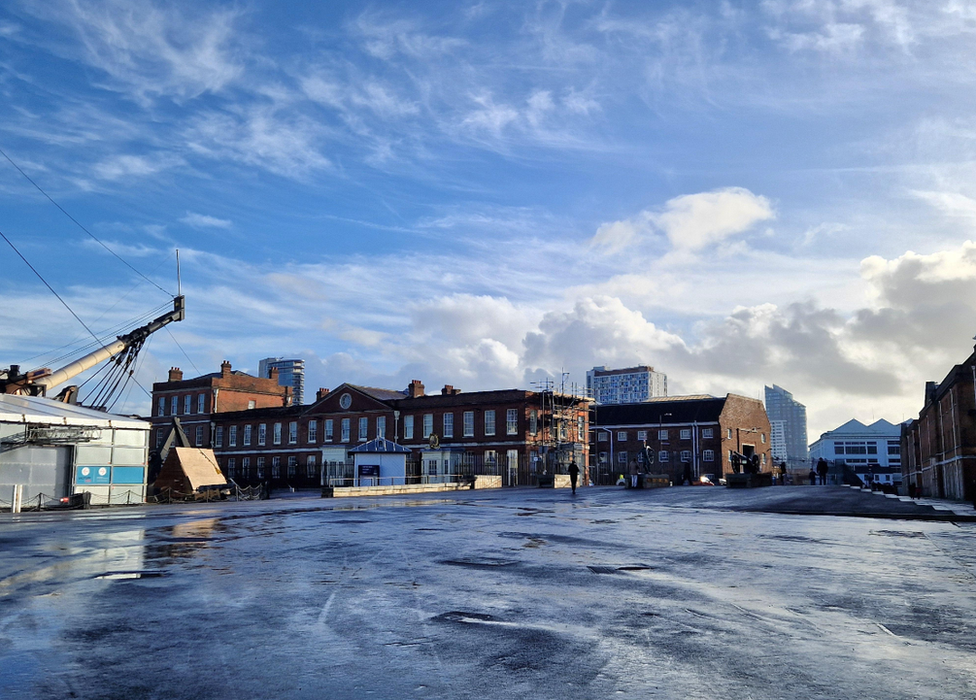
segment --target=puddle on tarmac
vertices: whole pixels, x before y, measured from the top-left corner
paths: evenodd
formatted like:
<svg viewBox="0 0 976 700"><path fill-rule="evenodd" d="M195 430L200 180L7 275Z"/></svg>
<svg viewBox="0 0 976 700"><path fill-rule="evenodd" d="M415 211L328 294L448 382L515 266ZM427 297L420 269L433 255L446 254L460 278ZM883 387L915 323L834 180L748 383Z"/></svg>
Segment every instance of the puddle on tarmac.
<svg viewBox="0 0 976 700"><path fill-rule="evenodd" d="M108 572L94 577L95 579L118 580L126 580L148 578L159 578L169 575L165 572L161 571L120 571L118 572Z"/></svg>

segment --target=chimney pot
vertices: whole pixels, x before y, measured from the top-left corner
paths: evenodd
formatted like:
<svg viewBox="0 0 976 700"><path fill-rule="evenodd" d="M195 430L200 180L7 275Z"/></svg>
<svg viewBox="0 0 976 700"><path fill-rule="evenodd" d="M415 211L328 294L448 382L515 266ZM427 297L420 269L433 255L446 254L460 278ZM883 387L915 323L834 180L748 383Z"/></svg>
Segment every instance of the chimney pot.
<svg viewBox="0 0 976 700"><path fill-rule="evenodd" d="M231 374L231 370L232 366L230 362L226 360L224 360L221 365L221 377L229 377Z"/></svg>
<svg viewBox="0 0 976 700"><path fill-rule="evenodd" d="M183 373L180 368L176 367L171 367L168 374L168 382L182 381L183 377Z"/></svg>
<svg viewBox="0 0 976 700"><path fill-rule="evenodd" d="M411 398L421 397L424 396L424 387L423 383L419 380L411 380L408 390L408 396Z"/></svg>
<svg viewBox="0 0 976 700"><path fill-rule="evenodd" d="M319 388L316 393L316 401L319 401L330 393L330 389L326 388Z"/></svg>

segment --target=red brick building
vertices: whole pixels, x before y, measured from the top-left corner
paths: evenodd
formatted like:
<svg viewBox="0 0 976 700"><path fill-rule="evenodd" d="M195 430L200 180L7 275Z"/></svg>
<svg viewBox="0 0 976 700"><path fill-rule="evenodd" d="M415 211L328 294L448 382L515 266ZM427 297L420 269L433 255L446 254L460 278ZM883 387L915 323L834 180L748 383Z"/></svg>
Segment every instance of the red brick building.
<svg viewBox="0 0 976 700"><path fill-rule="evenodd" d="M668 475L676 485L688 477L695 480L706 474L720 477L733 471L733 454L746 459L758 454L760 471L771 471L770 424L761 400L730 394L723 398L705 395L654 398L641 403L597 406L594 424L591 429L591 454L594 460L593 467L600 483L614 483L620 474L629 474L635 462L641 471Z"/></svg>
<svg viewBox="0 0 976 700"><path fill-rule="evenodd" d="M153 383L152 415L150 419L153 425L150 449L161 445L172 424L172 417L177 415L192 445L202 447L210 447L212 443L212 415L258 408L290 406L291 400L291 388L279 386L275 370L270 378L264 379L233 370L230 362L223 361L220 372L184 380L182 371L178 368L170 368L167 381Z"/></svg>
<svg viewBox="0 0 976 700"><path fill-rule="evenodd" d="M588 400L556 393L516 390L462 392L447 384L438 394L426 395L424 385L415 379L404 392L345 384L331 391L320 389L310 406L283 406L282 387L276 387L279 395L277 406L263 394L240 391L235 403L254 402L247 410L223 410L182 418L193 443L197 424L204 427L201 446L212 447L227 476L242 484L270 480L274 484L300 486L339 483L352 477L349 450L377 437L384 437L412 449L408 467L411 477L418 481L444 479L461 473L501 475L504 485L535 484L542 473L563 472L572 459L584 468L588 461ZM176 381L171 374L172 381L154 385L154 407L170 408L174 395L180 407L184 396L200 396L199 380ZM159 421L167 429L170 421L168 414Z"/></svg>
<svg viewBox="0 0 976 700"><path fill-rule="evenodd" d="M921 496L971 500L976 498L976 351L962 363L953 367L940 383L926 382L924 404L917 419L903 424L901 438L902 482L906 491L910 482Z"/></svg>

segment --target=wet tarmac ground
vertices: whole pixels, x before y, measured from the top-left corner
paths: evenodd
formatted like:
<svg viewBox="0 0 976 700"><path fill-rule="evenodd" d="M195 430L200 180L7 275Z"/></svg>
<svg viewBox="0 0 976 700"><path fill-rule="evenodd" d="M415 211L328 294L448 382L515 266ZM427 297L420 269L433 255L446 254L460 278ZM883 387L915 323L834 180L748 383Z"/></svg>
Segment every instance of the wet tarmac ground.
<svg viewBox="0 0 976 700"><path fill-rule="evenodd" d="M421 498L323 499L311 498L48 514L0 515L0 698L694 698L976 698L976 523L914 519L925 508L840 488L788 487L747 491L688 487L645 491L615 489L466 491Z"/></svg>

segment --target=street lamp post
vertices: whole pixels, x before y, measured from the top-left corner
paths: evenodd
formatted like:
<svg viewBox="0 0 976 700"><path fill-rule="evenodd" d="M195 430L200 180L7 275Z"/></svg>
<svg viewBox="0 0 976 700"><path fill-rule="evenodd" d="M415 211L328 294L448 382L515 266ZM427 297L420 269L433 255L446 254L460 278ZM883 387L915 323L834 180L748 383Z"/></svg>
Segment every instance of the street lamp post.
<svg viewBox="0 0 976 700"><path fill-rule="evenodd" d="M609 465L608 469L612 469L614 464L613 457L613 431L609 428L594 426L594 430L602 430L606 431L609 435L610 451L610 458ZM599 455L599 448L596 453ZM597 444L599 441L597 439Z"/></svg>

